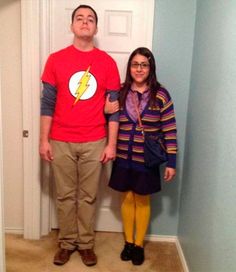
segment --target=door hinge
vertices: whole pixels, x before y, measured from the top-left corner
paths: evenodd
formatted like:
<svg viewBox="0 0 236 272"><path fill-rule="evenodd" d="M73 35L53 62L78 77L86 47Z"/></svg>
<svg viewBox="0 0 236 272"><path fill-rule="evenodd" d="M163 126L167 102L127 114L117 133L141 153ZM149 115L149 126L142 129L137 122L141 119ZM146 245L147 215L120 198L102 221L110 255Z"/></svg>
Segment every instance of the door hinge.
<svg viewBox="0 0 236 272"><path fill-rule="evenodd" d="M29 138L29 131L27 130L23 130L23 137L27 138L28 136Z"/></svg>

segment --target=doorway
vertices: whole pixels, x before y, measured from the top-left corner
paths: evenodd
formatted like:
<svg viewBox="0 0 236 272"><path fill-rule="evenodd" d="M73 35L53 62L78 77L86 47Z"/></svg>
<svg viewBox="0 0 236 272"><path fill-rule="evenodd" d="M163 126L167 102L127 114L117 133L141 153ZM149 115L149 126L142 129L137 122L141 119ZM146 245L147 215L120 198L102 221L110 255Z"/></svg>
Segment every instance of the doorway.
<svg viewBox="0 0 236 272"><path fill-rule="evenodd" d="M53 203L51 200L49 181L50 177L48 170L44 173L44 177L41 181L40 163L38 154L39 116L40 73L47 57L49 53L58 49L66 44L71 43L71 35L68 30L70 22L70 15L74 8L78 5L78 1L72 0L62 0L58 1L54 0L22 0L22 17L23 79L23 96L24 106L23 121L25 129L28 130L30 137L24 139L24 170L25 174L24 181L25 195L24 204L25 223L24 234L25 238L33 238L38 239L41 234L46 235L51 229L55 218ZM130 1L122 0L116 0L110 1L106 0L98 1L89 0L82 3L91 5L98 12L99 18L99 31L103 36L97 36L97 42L99 47L111 54L117 62L122 79L124 79L125 67L129 55L137 46L145 46L151 49L152 43L154 0L134 0ZM116 216L112 213L111 204L117 205L112 209L115 210L118 205L117 201L113 201L107 190L101 190L107 194L101 197L99 215L104 214L104 216L98 216L101 220L97 224L97 230L121 230L120 220L114 220ZM107 229L107 224L104 222L117 222L112 226ZM59 40L55 33L59 33ZM32 86L34 90L32 93Z"/></svg>

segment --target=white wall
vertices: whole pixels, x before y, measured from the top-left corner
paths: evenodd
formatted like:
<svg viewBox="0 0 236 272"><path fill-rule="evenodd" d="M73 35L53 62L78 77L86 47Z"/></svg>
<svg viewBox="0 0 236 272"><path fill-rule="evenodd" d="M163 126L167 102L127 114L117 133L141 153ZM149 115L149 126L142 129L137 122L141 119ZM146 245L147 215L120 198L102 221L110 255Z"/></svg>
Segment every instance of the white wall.
<svg viewBox="0 0 236 272"><path fill-rule="evenodd" d="M23 180L22 157L22 106L21 102L22 98L21 79L21 46L20 13L20 0L0 0L0 35L1 39L0 46L0 55L2 71L2 97L3 139L3 165L4 197L5 228L8 230L17 230L22 231L23 227Z"/></svg>

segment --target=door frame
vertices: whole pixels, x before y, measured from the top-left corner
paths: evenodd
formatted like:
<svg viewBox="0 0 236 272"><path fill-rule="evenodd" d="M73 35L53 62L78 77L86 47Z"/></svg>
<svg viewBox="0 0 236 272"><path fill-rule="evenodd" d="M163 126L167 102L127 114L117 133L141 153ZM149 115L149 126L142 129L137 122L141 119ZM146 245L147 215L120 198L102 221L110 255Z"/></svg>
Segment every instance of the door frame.
<svg viewBox="0 0 236 272"><path fill-rule="evenodd" d="M38 239L43 235L47 235L50 230L50 226L49 217L50 213L49 200L49 183L44 184L44 180L48 181L48 179L42 177L42 173L47 175L48 165L41 162L38 150L39 146L40 110L40 98L41 84L40 79L42 63L49 49L49 32L47 28L49 20L50 0L21 0L21 19L22 53L22 92L23 114L23 131L28 131L28 137L23 137L23 161L24 205L24 228L23 233L25 239ZM46 168L46 172L41 170Z"/></svg>
<svg viewBox="0 0 236 272"><path fill-rule="evenodd" d="M3 195L4 197L3 190L3 154L2 129L2 109L1 92L1 65L0 68L0 271L4 272L5 270L5 240L4 221L4 202Z"/></svg>
<svg viewBox="0 0 236 272"><path fill-rule="evenodd" d="M40 74L40 23L40 0L21 0L21 14L22 48L22 92L23 114L23 130L29 133L28 137L23 137L23 157L24 201L24 238L29 239L39 239L41 235L41 196L40 173L40 160L38 152L39 134L39 116Z"/></svg>

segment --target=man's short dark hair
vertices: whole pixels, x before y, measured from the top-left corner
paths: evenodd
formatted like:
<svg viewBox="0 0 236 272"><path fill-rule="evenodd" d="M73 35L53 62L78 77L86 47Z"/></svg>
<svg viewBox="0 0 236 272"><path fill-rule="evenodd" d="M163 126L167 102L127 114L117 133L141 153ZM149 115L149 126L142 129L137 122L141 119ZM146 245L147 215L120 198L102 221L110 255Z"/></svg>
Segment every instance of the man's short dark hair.
<svg viewBox="0 0 236 272"><path fill-rule="evenodd" d="M98 24L98 17L96 12L91 6L87 5L80 5L73 11L72 15L71 20L72 18L72 24L75 16L76 11L81 8L86 8L92 10L93 14L94 12L96 25Z"/></svg>

